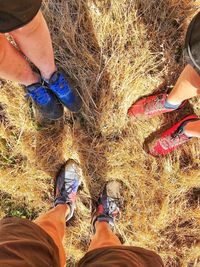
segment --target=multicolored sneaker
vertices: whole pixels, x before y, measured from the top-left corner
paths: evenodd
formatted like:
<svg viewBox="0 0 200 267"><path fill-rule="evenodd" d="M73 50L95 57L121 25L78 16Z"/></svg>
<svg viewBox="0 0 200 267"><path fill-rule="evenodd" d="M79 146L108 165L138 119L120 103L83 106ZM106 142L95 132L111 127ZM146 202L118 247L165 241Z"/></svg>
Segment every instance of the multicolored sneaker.
<svg viewBox="0 0 200 267"><path fill-rule="evenodd" d="M27 91L28 92L26 96L30 96L32 98L33 102L33 107L35 116L37 120L41 122L45 122L49 120L56 120L60 119L63 115L63 108L62 106L53 93L40 83L36 83L30 85L26 87Z"/></svg>
<svg viewBox="0 0 200 267"><path fill-rule="evenodd" d="M164 93L165 94L160 94L147 97L137 101L130 107L128 111L128 115L131 117L138 117L144 115L150 118L154 117L154 116L169 112L176 110L177 109L174 109L166 108L165 105L168 95ZM177 108L179 109L181 108L185 105L186 101L185 101Z"/></svg>
<svg viewBox="0 0 200 267"><path fill-rule="evenodd" d="M189 115L162 134L161 137L155 140L151 143L148 146L149 153L154 156L162 156L167 154L176 149L176 148L190 140L193 137L189 137L185 135L184 130L184 126L190 121L199 120L199 118L195 115Z"/></svg>
<svg viewBox="0 0 200 267"><path fill-rule="evenodd" d="M78 95L70 86L66 80L62 72L57 71L53 73L49 81L47 82L49 87L54 94L56 95L63 105L73 112L77 112L81 109L82 105L82 101L80 97Z"/></svg>
<svg viewBox="0 0 200 267"><path fill-rule="evenodd" d="M101 194L98 200L98 202L96 210L93 215L92 220L92 233L94 234L96 230L95 229L95 224L98 220L100 222L104 221L110 224L111 227L114 228L114 222L115 218L119 217L120 211L120 206L121 208L123 202L123 198L121 194L122 189L122 185L120 182L116 181L110 181L105 184L105 185Z"/></svg>
<svg viewBox="0 0 200 267"><path fill-rule="evenodd" d="M54 206L56 206L59 204L68 204L70 208L70 212L66 219L66 222L72 218L74 213L76 201L76 196L78 188L81 182L81 178L82 174L81 170L78 164L74 161L70 159L66 163L61 169L57 177L56 178L54 191L54 195L55 199L54 202Z"/></svg>

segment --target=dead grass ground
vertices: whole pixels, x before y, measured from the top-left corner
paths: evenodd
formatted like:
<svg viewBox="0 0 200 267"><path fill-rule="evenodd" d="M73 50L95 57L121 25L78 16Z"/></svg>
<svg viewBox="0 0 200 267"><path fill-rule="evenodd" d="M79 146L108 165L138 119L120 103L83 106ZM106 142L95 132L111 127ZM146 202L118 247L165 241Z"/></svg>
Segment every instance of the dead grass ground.
<svg viewBox="0 0 200 267"><path fill-rule="evenodd" d="M81 163L84 173L84 180L78 201L78 206L74 219L67 227L66 249L68 257L68 266L74 266L75 262L86 252L89 241L89 235L91 199L96 199L104 180L117 179L124 181L126 206L121 220L117 227L119 236L125 244L139 246L157 251L168 267L200 267L200 214L199 210L200 188L200 173L199 140L195 140L174 153L161 159L152 158L143 149L143 143L148 136L170 126L179 119L192 112L200 115L199 98L192 99L184 111L169 114L144 122L138 121L135 125L131 125L126 116L127 108L137 99L156 90L166 91L172 88L184 65L182 54L185 33L190 19L199 10L198 1L184 0L104 0L99 1L87 0L44 0L43 9L52 35L57 63L68 75L73 85L81 92L84 102L82 113L73 116L66 111L65 120L47 128L38 127L31 118L32 114L28 104L24 98L23 88L16 84L7 82L1 84L0 137L0 161L1 165L0 176L0 216L10 215L25 217L33 219L43 211L48 210L52 204L52 192L53 178L61 165L69 158L77 159Z"/></svg>

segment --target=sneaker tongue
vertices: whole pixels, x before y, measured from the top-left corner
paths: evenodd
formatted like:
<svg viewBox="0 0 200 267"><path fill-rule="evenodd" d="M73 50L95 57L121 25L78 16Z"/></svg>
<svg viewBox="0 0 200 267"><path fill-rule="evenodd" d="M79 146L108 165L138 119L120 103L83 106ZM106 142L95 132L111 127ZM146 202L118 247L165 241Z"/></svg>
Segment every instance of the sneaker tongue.
<svg viewBox="0 0 200 267"><path fill-rule="evenodd" d="M35 83L33 84L32 84L28 86L27 85L27 90L30 92L32 92L36 89L40 87L41 87L41 83Z"/></svg>
<svg viewBox="0 0 200 267"><path fill-rule="evenodd" d="M55 72L54 72L49 80L49 83L55 83L55 81L57 81L59 74L59 72L57 71Z"/></svg>
<svg viewBox="0 0 200 267"><path fill-rule="evenodd" d="M121 197L120 191L121 189L121 184L117 181L112 181L109 183L108 184L106 188L107 190L107 196L108 196L114 199L117 198L117 199Z"/></svg>

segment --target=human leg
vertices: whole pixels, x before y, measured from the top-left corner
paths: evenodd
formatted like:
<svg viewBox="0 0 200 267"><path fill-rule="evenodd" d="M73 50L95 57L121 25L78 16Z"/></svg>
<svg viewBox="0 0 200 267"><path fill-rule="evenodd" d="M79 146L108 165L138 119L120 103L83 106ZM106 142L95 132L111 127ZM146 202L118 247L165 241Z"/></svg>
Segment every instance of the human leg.
<svg viewBox="0 0 200 267"><path fill-rule="evenodd" d="M35 220L36 225L37 224L51 236L57 246L59 250L60 262L62 267L64 266L66 261L65 254L63 246L63 240L65 232L66 221L68 221L73 215L75 207L76 198L76 194L80 183L81 175L81 170L77 163L72 160L68 160L64 166L61 169L59 173L56 178L55 187L55 193L54 208L49 211Z"/></svg>
<svg viewBox="0 0 200 267"><path fill-rule="evenodd" d="M185 100L189 99L198 95L200 92L199 87L200 89L200 77L199 75L192 66L188 64L184 69L178 79L173 89L170 93L167 98L167 101L172 104L180 104Z"/></svg>
<svg viewBox="0 0 200 267"><path fill-rule="evenodd" d="M67 107L70 111L75 112L79 111L82 105L82 101L80 97L73 88L69 85L63 73L57 71L55 63L53 50L51 38L48 27L44 18L41 11L39 10L32 20L24 26L13 30L10 33L14 39L22 53L29 58L34 65L39 69L42 77L49 89L49 97L54 98L50 92L59 99L62 104ZM8 79L15 81L28 85L37 83L40 79L38 75L32 72L31 68L24 58L12 45L7 42L7 46L11 49L16 52L14 56L13 53L7 53L8 57L3 61L6 62L5 66L2 65L3 70L1 78ZM12 59L15 58L15 64L13 65L11 70L8 70ZM27 70L21 67L22 63L26 65ZM58 107L60 115L62 113L60 108ZM51 102L55 102L57 100L55 98ZM39 93L39 97L44 94ZM37 92L37 96L39 91L35 88ZM52 103L48 102L50 107ZM1 44L4 46L6 45L3 43ZM56 107L52 108L54 111ZM32 76L36 77L35 80ZM35 101L34 97L31 98ZM62 116L56 116L56 118ZM16 59L16 55L18 56Z"/></svg>
<svg viewBox="0 0 200 267"><path fill-rule="evenodd" d="M45 122L48 120L56 120L62 117L63 113L63 106L59 103L57 99L51 92L47 91L45 87L41 83L39 75L33 72L29 64L25 59L23 55L9 42L3 34L0 34L0 78L4 79L18 82L25 85L27 90L29 94L32 98L34 105L34 111L36 118L38 122Z"/></svg>
<svg viewBox="0 0 200 267"><path fill-rule="evenodd" d="M41 11L39 11L32 21L24 26L20 28L15 30L10 33L13 37L23 54L27 56L36 67L40 70L41 74L45 79L49 79L56 70L53 49L50 34L45 20L43 16Z"/></svg>
<svg viewBox="0 0 200 267"><path fill-rule="evenodd" d="M25 59L23 55L11 44L10 44L6 38L3 34L0 34L0 78L4 79L18 82L25 85L28 85L39 82L39 76L35 73L32 70L29 64Z"/></svg>
<svg viewBox="0 0 200 267"><path fill-rule="evenodd" d="M90 251L98 248L110 246L120 246L122 245L120 241L116 235L115 235L111 229L109 224L108 223L103 221L102 222L98 222L98 220L95 224L96 231L93 237L92 238L88 251Z"/></svg>
<svg viewBox="0 0 200 267"><path fill-rule="evenodd" d="M68 205L62 204L64 205L58 205L54 208L42 215L37 218L34 222L44 230L54 241L57 247L58 247L60 260L61 267L65 266L66 260L64 248L62 243L64 238L65 232L66 218L68 215L70 211L70 209Z"/></svg>
<svg viewBox="0 0 200 267"><path fill-rule="evenodd" d="M196 137L200 138L200 118L199 120L188 122L184 128L184 131L187 136L192 137Z"/></svg>
<svg viewBox="0 0 200 267"><path fill-rule="evenodd" d="M32 21L23 27L15 30L10 33L13 37L21 50L37 67L40 71L42 77L48 84L48 86L61 102L66 107L73 112L76 112L80 110L82 102L78 94L71 87L64 76L64 73L58 72L55 63L53 50L51 38L48 27L44 18L41 11L39 11Z"/></svg>

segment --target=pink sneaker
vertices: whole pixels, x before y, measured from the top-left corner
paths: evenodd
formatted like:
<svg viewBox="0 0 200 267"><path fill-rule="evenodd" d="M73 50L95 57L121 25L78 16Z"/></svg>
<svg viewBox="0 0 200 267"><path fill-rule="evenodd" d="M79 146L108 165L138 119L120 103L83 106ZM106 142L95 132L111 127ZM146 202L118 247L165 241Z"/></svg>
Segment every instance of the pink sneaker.
<svg viewBox="0 0 200 267"><path fill-rule="evenodd" d="M155 140L151 143L148 145L149 153L154 156L162 156L167 154L174 150L181 145L185 143L191 139L191 137L186 136L183 131L185 125L187 121L191 121L200 119L195 115L189 115L162 134L161 137Z"/></svg>
<svg viewBox="0 0 200 267"><path fill-rule="evenodd" d="M147 97L137 101L130 107L128 111L128 115L131 117L137 117L143 115L144 115L150 118L154 117L154 116L169 112L173 111L176 109L171 109L165 108L165 103L168 96L168 95L164 93L165 94L160 94ZM184 101L178 109L183 107L184 104L185 106L186 101Z"/></svg>

